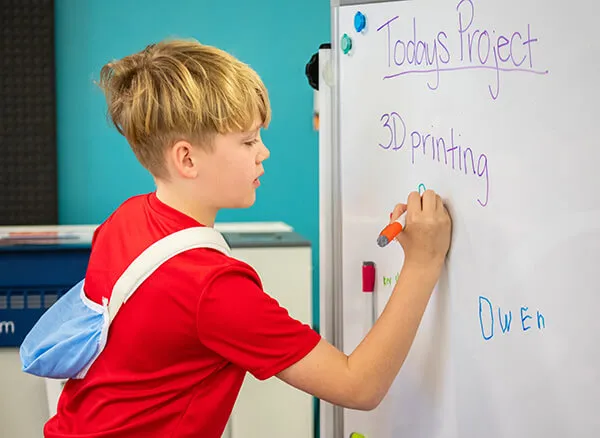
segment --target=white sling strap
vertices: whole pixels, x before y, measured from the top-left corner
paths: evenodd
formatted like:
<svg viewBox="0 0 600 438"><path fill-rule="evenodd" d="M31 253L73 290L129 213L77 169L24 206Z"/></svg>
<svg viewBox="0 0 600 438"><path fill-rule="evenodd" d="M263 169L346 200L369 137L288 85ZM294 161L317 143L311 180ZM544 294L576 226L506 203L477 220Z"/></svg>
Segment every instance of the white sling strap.
<svg viewBox="0 0 600 438"><path fill-rule="evenodd" d="M172 257L187 250L199 248L209 248L217 250L230 256L230 248L220 232L210 227L194 227L176 232L157 241L141 253L128 267L114 285L108 307L110 322L114 319L121 306L157 268Z"/></svg>

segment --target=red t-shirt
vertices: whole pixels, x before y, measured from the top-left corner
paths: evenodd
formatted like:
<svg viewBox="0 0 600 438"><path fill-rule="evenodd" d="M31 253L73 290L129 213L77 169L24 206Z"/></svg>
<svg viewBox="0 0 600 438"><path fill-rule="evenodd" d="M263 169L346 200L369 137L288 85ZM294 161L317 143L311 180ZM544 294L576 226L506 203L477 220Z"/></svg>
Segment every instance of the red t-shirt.
<svg viewBox="0 0 600 438"><path fill-rule="evenodd" d="M168 260L151 275L122 307L110 327L107 345L84 379L67 381L59 401L57 413L44 427L46 438L93 438L141 437L180 438L188 437L217 438L222 435L247 371L260 380L269 378L298 361L311 351L320 340L320 336L308 326L294 319L272 298L263 291L259 277L250 266L212 249L202 248L187 251ZM103 296L108 298L114 284L130 263L145 249L159 239L179 230L201 225L193 219L161 202L153 193L131 198L118 208L95 232L85 283L86 295L100 304Z"/></svg>

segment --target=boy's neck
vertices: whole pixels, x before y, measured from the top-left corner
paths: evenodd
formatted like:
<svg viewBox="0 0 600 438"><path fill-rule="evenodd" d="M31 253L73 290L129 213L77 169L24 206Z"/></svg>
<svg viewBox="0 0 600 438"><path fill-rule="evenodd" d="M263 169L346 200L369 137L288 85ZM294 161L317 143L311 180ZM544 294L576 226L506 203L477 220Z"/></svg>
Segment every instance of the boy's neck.
<svg viewBox="0 0 600 438"><path fill-rule="evenodd" d="M156 196L161 202L174 209L194 219L202 225L212 227L216 219L217 212L216 210L204 207L198 203L192 201L184 196L178 195L176 190L170 190L170 188L164 184L157 183Z"/></svg>

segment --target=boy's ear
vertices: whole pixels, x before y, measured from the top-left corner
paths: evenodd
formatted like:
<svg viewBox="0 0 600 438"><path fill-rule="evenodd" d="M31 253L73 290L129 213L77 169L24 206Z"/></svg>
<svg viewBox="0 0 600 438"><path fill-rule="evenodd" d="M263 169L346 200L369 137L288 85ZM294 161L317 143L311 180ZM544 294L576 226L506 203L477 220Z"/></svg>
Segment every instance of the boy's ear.
<svg viewBox="0 0 600 438"><path fill-rule="evenodd" d="M167 153L167 160L174 169L176 174L184 178L195 178L198 174L198 169L197 162L198 158L195 153L195 150L190 142L183 140L181 140L174 143Z"/></svg>

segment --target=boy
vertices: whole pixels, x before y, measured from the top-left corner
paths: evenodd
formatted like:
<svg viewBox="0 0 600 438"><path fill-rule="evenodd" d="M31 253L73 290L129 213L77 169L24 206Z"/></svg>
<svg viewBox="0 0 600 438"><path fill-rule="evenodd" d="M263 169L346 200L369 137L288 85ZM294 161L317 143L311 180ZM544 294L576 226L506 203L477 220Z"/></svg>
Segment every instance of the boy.
<svg viewBox="0 0 600 438"><path fill-rule="evenodd" d="M429 190L422 196L411 192L406 205L398 204L391 215L394 220L407 210L407 228L398 239L405 251L405 262L389 303L370 333L349 357L335 348L308 327L293 318L263 291L254 269L219 252L206 248L190 250L173 257L158 268L120 310L111 326L107 345L84 378L67 381L55 416L44 426L46 438L89 437L187 437L220 438L247 371L262 380L275 376L301 390L340 406L365 410L374 409L384 397L404 361L444 261L450 239L450 220L439 196ZM100 85L106 95L109 115L119 132L125 136L141 164L154 176L157 191L128 199L96 230L85 280L85 295L98 304L108 297L116 280L141 252L156 241L179 230L200 226L212 227L221 208L242 208L252 206L269 151L261 141L260 130L270 123L270 109L267 91L255 71L225 52L193 41L173 40L151 45L141 52L102 67Z"/></svg>

